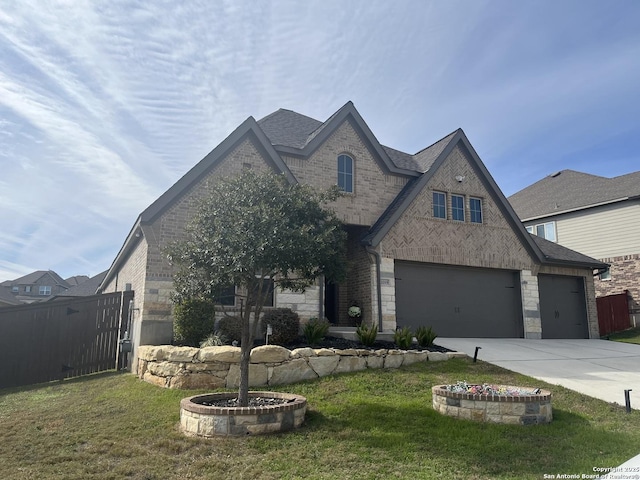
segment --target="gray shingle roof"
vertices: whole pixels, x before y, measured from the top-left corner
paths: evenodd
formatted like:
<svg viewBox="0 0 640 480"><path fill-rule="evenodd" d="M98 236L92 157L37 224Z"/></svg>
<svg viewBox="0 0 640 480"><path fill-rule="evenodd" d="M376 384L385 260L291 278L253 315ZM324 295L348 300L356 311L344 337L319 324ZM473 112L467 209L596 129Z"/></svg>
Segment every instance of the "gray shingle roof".
<svg viewBox="0 0 640 480"><path fill-rule="evenodd" d="M50 270L47 271L43 270L38 270L10 282L11 285L25 285L34 284L45 275L49 275L56 284L61 285L65 287L69 287L69 284L63 279L55 272Z"/></svg>
<svg viewBox="0 0 640 480"><path fill-rule="evenodd" d="M531 237L541 250L547 260L579 264L594 268L603 268L608 265L604 263L558 244L545 239L536 235L530 234Z"/></svg>
<svg viewBox="0 0 640 480"><path fill-rule="evenodd" d="M0 305L4 304L11 305L19 305L22 303L10 292L9 288L0 285Z"/></svg>
<svg viewBox="0 0 640 480"><path fill-rule="evenodd" d="M336 112L324 122L319 121L309 117L287 109L280 109L261 119L257 123L273 145L302 149L314 138L321 133L324 129L340 111ZM397 168L423 173L428 170L457 131L457 130L428 147L413 155L382 145L383 149Z"/></svg>
<svg viewBox="0 0 640 480"><path fill-rule="evenodd" d="M73 297L90 296L95 295L98 288L102 282L106 275L108 271L106 270L100 273L77 285L73 286L62 293L55 296L57 297Z"/></svg>
<svg viewBox="0 0 640 480"><path fill-rule="evenodd" d="M520 218L524 220L559 214L563 212L577 210L600 204L613 202L619 200L640 196L640 171L612 178L608 178L570 170L562 170L541 180L509 197L509 201Z"/></svg>
<svg viewBox="0 0 640 480"><path fill-rule="evenodd" d="M280 145L295 148L303 148L308 142L313 133L324 123L293 111L284 109L280 109L263 118L257 122L260 127L273 145Z"/></svg>

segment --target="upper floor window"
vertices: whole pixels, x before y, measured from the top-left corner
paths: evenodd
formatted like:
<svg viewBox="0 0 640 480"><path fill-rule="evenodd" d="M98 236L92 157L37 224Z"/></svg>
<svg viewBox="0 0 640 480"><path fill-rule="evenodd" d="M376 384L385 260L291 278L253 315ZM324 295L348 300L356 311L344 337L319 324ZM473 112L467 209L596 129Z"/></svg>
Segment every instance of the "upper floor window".
<svg viewBox="0 0 640 480"><path fill-rule="evenodd" d="M349 155L343 154L338 156L338 163L337 167L338 173L338 187L343 191L349 193L353 193L353 160Z"/></svg>
<svg viewBox="0 0 640 480"><path fill-rule="evenodd" d="M39 289L39 294L42 295L51 295L51 286L40 286Z"/></svg>
<svg viewBox="0 0 640 480"><path fill-rule="evenodd" d="M31 286L25 286L25 291L26 293L30 293L31 291Z"/></svg>
<svg viewBox="0 0 640 480"><path fill-rule="evenodd" d="M19 286L12 286L12 292L15 293L19 293Z"/></svg>
<svg viewBox="0 0 640 480"><path fill-rule="evenodd" d="M464 197L459 195L451 195L452 207L452 219L458 221L465 221L465 216Z"/></svg>
<svg viewBox="0 0 640 480"><path fill-rule="evenodd" d="M482 200L479 198L470 197L470 219L472 223L483 223L482 204Z"/></svg>
<svg viewBox="0 0 640 480"><path fill-rule="evenodd" d="M433 191L433 217L439 218L446 219L446 194L441 192L437 192Z"/></svg>
<svg viewBox="0 0 640 480"><path fill-rule="evenodd" d="M556 242L556 235L555 222L548 222L543 224L531 225L526 227L527 231L538 236L546 239L553 242Z"/></svg>

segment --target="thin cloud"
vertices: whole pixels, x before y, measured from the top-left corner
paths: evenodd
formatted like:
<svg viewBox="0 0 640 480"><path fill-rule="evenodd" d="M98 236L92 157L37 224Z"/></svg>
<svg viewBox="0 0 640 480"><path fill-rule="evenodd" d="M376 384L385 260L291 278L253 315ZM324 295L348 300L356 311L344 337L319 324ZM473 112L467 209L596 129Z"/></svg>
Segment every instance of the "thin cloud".
<svg viewBox="0 0 640 480"><path fill-rule="evenodd" d="M381 142L412 154L461 126L501 186L510 193L539 179L563 160L571 163L559 168L596 168L596 152L607 151L617 169L634 169L630 151L610 148L614 144L639 145L640 132L636 121L640 75L640 8L634 1L620 1L616 12L601 2L422 1L380 2L361 1L279 2L206 1L174 2L52 1L3 2L0 15L0 222L0 280L13 272L51 267L63 276L98 273L109 266L139 213L249 116L260 118L282 107L324 120L351 99Z"/></svg>

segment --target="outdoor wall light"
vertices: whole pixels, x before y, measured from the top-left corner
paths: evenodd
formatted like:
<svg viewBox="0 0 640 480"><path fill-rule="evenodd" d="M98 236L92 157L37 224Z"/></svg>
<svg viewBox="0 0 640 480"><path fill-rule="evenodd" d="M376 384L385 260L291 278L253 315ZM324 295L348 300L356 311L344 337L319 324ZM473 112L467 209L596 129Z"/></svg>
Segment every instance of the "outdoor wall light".
<svg viewBox="0 0 640 480"><path fill-rule="evenodd" d="M456 175L458 176L455 176L455 178L459 183L463 182L463 181L465 178L465 176L460 175Z"/></svg>

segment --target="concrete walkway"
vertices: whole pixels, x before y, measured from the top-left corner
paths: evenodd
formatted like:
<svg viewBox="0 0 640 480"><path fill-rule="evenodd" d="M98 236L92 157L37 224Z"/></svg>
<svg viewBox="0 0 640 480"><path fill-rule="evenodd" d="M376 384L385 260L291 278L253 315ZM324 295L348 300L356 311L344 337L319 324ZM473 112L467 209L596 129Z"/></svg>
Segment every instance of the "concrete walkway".
<svg viewBox="0 0 640 480"><path fill-rule="evenodd" d="M473 358L476 346L481 347L478 354L478 359L556 385L560 385L575 391L609 402L614 402L624 406L625 402L624 390L630 389L631 408L640 409L640 345L602 340L555 340L443 338L438 337L435 343L444 347L465 353Z"/></svg>

